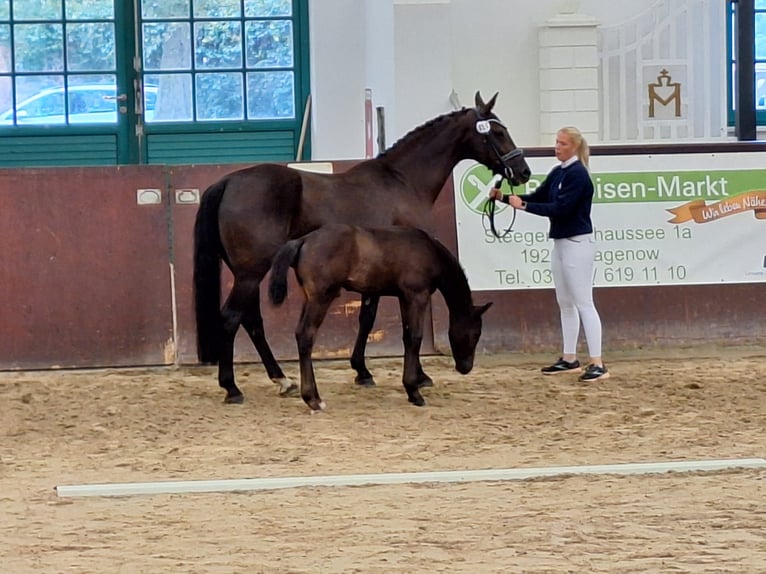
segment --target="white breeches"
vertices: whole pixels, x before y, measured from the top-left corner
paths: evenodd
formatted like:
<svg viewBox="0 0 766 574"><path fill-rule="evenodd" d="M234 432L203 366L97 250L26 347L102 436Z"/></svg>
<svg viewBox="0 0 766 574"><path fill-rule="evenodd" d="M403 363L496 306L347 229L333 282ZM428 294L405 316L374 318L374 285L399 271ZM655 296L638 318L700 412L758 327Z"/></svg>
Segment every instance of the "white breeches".
<svg viewBox="0 0 766 574"><path fill-rule="evenodd" d="M581 323L584 331L590 357L600 357L602 352L602 327L600 317L595 307L592 294L594 262L596 248L592 233L568 238L554 240L551 265L557 301L560 309L563 343L563 354L575 356Z"/></svg>

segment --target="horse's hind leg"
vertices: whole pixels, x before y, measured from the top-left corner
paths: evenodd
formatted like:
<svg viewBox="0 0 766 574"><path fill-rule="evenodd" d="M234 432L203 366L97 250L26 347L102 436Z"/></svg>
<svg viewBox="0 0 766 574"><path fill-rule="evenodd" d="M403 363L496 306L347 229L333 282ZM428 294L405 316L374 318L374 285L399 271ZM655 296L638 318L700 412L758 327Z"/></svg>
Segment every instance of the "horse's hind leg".
<svg viewBox="0 0 766 574"><path fill-rule="evenodd" d="M259 287L256 286L254 296L246 302L247 306L242 318L242 324L256 349L260 357L270 379L280 387L279 394L285 396L293 393L298 388L296 383L285 376L272 351L266 339L260 305L260 298Z"/></svg>
<svg viewBox="0 0 766 574"><path fill-rule="evenodd" d="M350 362L353 369L357 371L357 375L354 380L356 384L369 387L375 386L375 382L372 375L366 366L365 359L366 346L369 335L373 327L377 312L380 297L376 295L368 296L363 295L361 301L361 306L359 316L359 329Z"/></svg>
<svg viewBox="0 0 766 574"><path fill-rule="evenodd" d="M235 383L233 360L234 350L234 342L237 330L241 322L242 314L236 305L237 299L235 295L238 287L236 280L234 286L221 311L223 330L222 339L220 345L220 352L218 368L218 383L226 392L224 403L239 404L244 401L244 396Z"/></svg>
<svg viewBox="0 0 766 574"><path fill-rule="evenodd" d="M265 340L259 304L259 280L252 277L240 277L234 280L232 289L221 311L223 327L223 337L221 343L221 351L219 361L219 384L226 392L225 403L239 404L243 402L244 396L236 384L234 370L234 345L236 334L240 324L244 326L256 346L272 379L284 379L282 372ZM270 358L270 363L265 359Z"/></svg>

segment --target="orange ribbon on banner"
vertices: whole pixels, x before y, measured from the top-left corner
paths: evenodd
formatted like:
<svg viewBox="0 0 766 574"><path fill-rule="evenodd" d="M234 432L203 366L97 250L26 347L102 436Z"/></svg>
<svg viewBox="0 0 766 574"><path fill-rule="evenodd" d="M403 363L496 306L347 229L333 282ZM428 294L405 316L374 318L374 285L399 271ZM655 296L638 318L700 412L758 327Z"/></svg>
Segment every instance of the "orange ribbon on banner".
<svg viewBox="0 0 766 574"><path fill-rule="evenodd" d="M753 211L755 219L766 219L766 190L750 191L709 204L704 200L695 200L674 208L666 210L675 216L668 221L672 223L684 223L691 220L697 223L706 223L747 211Z"/></svg>

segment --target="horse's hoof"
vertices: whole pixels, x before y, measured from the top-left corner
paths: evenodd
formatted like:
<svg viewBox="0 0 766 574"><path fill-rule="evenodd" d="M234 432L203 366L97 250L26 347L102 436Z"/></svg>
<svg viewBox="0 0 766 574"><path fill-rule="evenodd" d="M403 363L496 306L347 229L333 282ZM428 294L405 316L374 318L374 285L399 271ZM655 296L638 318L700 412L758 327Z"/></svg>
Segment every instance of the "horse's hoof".
<svg viewBox="0 0 766 574"><path fill-rule="evenodd" d="M422 380L418 382L418 387L421 388L432 387L434 386L433 381L430 377L427 377Z"/></svg>
<svg viewBox="0 0 766 574"><path fill-rule="evenodd" d="M225 405L226 404L242 404L244 401L244 395L240 393L241 394L233 395L227 395L224 400Z"/></svg>
<svg viewBox="0 0 766 574"><path fill-rule="evenodd" d="M357 376L355 379L355 384L359 386L366 387L372 387L376 386L373 376L365 377L361 377Z"/></svg>
<svg viewBox="0 0 766 574"><path fill-rule="evenodd" d="M279 380L274 380L275 383L280 386L278 394L283 397L294 395L298 389L298 385L294 382L287 379L281 379Z"/></svg>

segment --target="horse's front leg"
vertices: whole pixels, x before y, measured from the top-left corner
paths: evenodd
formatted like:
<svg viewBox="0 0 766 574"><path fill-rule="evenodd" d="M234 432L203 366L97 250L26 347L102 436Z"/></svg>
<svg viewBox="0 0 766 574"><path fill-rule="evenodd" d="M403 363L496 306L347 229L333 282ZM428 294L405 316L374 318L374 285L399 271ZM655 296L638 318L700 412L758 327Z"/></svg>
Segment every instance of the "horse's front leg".
<svg viewBox="0 0 766 574"><path fill-rule="evenodd" d="M323 321L332 299L328 301L318 301L307 299L304 304L295 334L298 349L301 385L300 384L301 395L304 401L314 413L326 409L326 404L320 398L316 384L312 358L313 347L319 327Z"/></svg>
<svg viewBox="0 0 766 574"><path fill-rule="evenodd" d="M366 346L369 335L373 327L377 312L380 297L376 295L362 295L359 317L359 328L356 340L350 361L351 367L358 372L355 378L355 383L362 386L371 387L376 385L372 375L366 366L365 359Z"/></svg>
<svg viewBox="0 0 766 574"><path fill-rule="evenodd" d="M410 300L400 297L400 305L403 327L404 363L402 381L409 401L417 406L425 406L425 401L419 390L422 375L424 375L420 361L420 349L422 344L424 316L428 298L417 297Z"/></svg>

